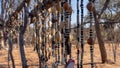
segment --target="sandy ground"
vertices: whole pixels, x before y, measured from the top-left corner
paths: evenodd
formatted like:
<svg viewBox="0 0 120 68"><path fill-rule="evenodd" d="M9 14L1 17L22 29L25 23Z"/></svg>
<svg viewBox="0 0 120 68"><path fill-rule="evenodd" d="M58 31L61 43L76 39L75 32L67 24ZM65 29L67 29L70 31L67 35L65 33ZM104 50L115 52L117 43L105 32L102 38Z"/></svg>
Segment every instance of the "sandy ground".
<svg viewBox="0 0 120 68"><path fill-rule="evenodd" d="M107 54L109 62L109 63L102 64L101 62L100 51L99 53L99 48L98 44L95 44L94 47L94 56L95 68L120 68L120 47L117 47L117 51L116 49L117 52L116 63L114 63L114 59L112 50L112 46L110 46L106 44L105 47L106 45ZM25 50L27 61L27 62L29 66L29 68L38 68L38 58L36 52L33 51L33 47L31 45L30 47L26 47ZM90 61L91 60L90 57L90 49L89 45L86 44L85 47L84 58L83 67L86 68L91 68ZM0 50L0 68L8 68L7 63L8 63L7 60L8 62L7 58L8 60L7 54L8 56L8 51L6 50ZM13 54L15 62L16 68L21 68L21 60L19 50L19 48L14 48L13 50ZM77 58L76 57L77 53L76 55L76 50L73 46L72 49L72 59L76 60L75 61L75 65L77 64L76 61ZM54 58L51 57L51 58L47 63L49 67L50 68L51 68L51 66L53 62ZM60 64L59 67L60 68L64 68L64 66ZM73 68L77 68L76 66ZM11 63L10 64L11 66Z"/></svg>

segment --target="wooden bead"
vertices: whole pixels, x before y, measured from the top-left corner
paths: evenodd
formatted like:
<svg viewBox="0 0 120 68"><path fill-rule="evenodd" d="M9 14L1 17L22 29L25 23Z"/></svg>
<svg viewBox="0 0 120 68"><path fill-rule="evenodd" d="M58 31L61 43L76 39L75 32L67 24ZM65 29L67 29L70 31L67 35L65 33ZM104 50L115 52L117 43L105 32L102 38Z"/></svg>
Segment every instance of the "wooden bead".
<svg viewBox="0 0 120 68"><path fill-rule="evenodd" d="M89 2L87 5L87 9L91 12L93 12L95 10L95 6L94 8L93 3Z"/></svg>

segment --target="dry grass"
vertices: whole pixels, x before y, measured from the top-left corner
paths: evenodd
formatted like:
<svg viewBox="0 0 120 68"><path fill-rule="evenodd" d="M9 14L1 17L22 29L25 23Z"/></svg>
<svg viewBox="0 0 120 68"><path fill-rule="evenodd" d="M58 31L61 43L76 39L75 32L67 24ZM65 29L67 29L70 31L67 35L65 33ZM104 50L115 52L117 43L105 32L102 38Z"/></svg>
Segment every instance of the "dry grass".
<svg viewBox="0 0 120 68"><path fill-rule="evenodd" d="M99 48L98 44L95 44L94 47L94 57L95 67L98 68L120 68L120 63L119 65L120 61L120 48L117 48L117 59L115 64L112 62L114 62L112 49L111 48L110 46L106 44L106 46L105 44L108 56L109 63L103 64L101 64L101 61L99 49L98 46ZM33 51L33 47L26 47L25 50L27 61L27 62L29 66L29 68L38 68L38 59L37 54ZM90 50L89 45L86 44L85 46L84 59L84 68L91 68L90 65L90 59L91 61L90 56ZM0 68L8 68L7 65L8 61L7 63L7 54L8 56L7 52L8 54L7 50L0 50ZM16 68L21 68L21 63L20 58L21 60L19 50L18 48L14 49L13 50L13 54L15 62ZM76 60L76 50L73 46L72 51L72 57L74 60ZM50 67L48 68L52 68L50 66L51 66L54 59L52 56L51 59L47 62L49 66ZM62 67L60 64L59 68L64 68L63 64ZM76 65L76 61L75 61L75 65ZM77 68L76 66L74 67Z"/></svg>

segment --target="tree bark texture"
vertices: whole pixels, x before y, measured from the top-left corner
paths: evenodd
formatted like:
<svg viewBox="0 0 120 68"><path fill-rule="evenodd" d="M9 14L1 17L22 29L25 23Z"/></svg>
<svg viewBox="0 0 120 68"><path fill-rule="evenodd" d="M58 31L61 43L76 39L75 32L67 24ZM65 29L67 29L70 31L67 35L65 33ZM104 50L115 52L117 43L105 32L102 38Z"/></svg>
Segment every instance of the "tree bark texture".
<svg viewBox="0 0 120 68"><path fill-rule="evenodd" d="M27 27L28 20L28 16L27 12L28 10L27 9L27 5L25 5L24 8L25 14L24 21L24 25L21 25L20 28L19 41L20 51L22 64L22 68L28 68L27 63L26 57L25 57L24 44L24 34Z"/></svg>
<svg viewBox="0 0 120 68"><path fill-rule="evenodd" d="M9 43L9 52L8 53L9 53L8 56L9 57L8 60L11 59L12 62L12 67L15 68L15 62L14 62L14 58L12 53L12 47L13 45L12 45L12 37L10 32L9 38L8 38L8 43ZM9 61L8 62L9 62Z"/></svg>
<svg viewBox="0 0 120 68"><path fill-rule="evenodd" d="M95 25L96 33L99 45L101 55L102 63L108 62L107 61L107 55L104 42L103 39L101 32L100 25L99 26L101 16L108 6L108 5L110 1L111 0L106 0L102 9L99 15L97 14L96 9L94 9L93 14L95 22Z"/></svg>
<svg viewBox="0 0 120 68"><path fill-rule="evenodd" d="M96 11L93 12L95 23L95 25L96 33L99 45L101 55L102 63L108 62L107 61L107 55L104 42L102 37L99 23L100 23L100 20L97 18Z"/></svg>

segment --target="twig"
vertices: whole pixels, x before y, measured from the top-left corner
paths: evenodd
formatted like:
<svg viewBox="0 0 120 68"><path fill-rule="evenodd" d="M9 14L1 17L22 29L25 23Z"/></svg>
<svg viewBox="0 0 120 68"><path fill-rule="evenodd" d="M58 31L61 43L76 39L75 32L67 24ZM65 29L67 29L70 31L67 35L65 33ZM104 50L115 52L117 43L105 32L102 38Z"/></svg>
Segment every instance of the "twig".
<svg viewBox="0 0 120 68"><path fill-rule="evenodd" d="M99 15L98 16L99 20L100 19L102 14L106 9L107 8L110 1L111 0L106 0L106 2L105 2L103 7Z"/></svg>

